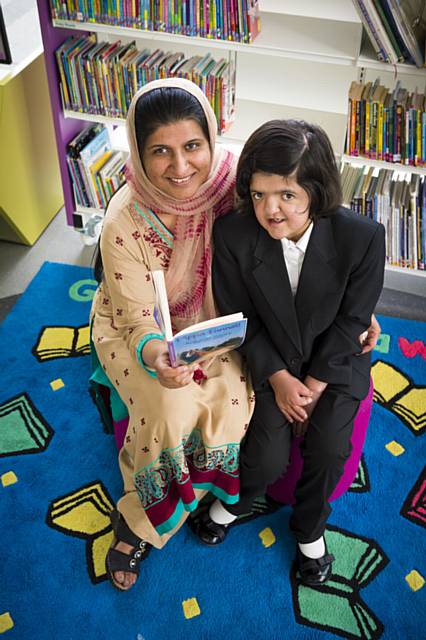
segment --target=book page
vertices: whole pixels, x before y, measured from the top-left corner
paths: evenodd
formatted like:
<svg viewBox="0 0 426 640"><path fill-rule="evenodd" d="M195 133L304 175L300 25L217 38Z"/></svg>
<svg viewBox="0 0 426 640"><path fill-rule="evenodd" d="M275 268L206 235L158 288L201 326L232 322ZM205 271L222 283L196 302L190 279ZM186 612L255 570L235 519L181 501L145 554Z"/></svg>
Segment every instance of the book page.
<svg viewBox="0 0 426 640"><path fill-rule="evenodd" d="M173 337L171 321L166 288L164 274L162 270L156 270L151 272L152 279L156 296L156 302L154 312L154 317L163 335L168 342L172 341Z"/></svg>
<svg viewBox="0 0 426 640"><path fill-rule="evenodd" d="M182 335L209 328L229 323L239 321L243 319L243 314L240 312L236 313L207 320L190 326L182 330L175 335L175 338Z"/></svg>

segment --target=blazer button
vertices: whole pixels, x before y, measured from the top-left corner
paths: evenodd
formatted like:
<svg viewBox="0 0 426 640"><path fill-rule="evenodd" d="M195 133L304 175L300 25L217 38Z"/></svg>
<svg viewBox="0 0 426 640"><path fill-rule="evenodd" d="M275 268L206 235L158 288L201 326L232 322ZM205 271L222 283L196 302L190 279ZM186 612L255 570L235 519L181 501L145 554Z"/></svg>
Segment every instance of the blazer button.
<svg viewBox="0 0 426 640"><path fill-rule="evenodd" d="M298 365L300 361L300 358L295 357L291 359L290 362L291 365L294 366Z"/></svg>

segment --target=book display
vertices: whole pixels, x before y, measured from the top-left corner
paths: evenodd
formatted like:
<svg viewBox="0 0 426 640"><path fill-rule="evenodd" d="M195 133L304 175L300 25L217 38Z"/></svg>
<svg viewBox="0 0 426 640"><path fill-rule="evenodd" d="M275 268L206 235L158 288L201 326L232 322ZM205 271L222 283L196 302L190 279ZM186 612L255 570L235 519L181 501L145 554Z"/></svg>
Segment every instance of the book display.
<svg viewBox="0 0 426 640"><path fill-rule="evenodd" d="M425 58L425 32L426 20L425 3L421 0L353 0L370 41L379 60L393 64L402 62L416 65L420 68L424 66Z"/></svg>
<svg viewBox="0 0 426 640"><path fill-rule="evenodd" d="M344 203L356 212L382 223L386 230L386 259L390 266L411 269L426 270L426 176L373 166L356 166L343 162L341 175Z"/></svg>
<svg viewBox="0 0 426 640"><path fill-rule="evenodd" d="M346 154L352 156L361 156L389 162L418 166L426 166L426 126L425 95L416 91L411 93L401 86L401 81L397 81L392 91L381 84L378 77L374 82L359 83L353 82L349 90L348 111L348 125L345 149Z"/></svg>
<svg viewBox="0 0 426 640"><path fill-rule="evenodd" d="M101 124L93 124L84 129L67 146L67 161L73 185L75 199L78 207L106 209L107 202L124 181L125 165L128 155L125 151L113 151L107 127Z"/></svg>
<svg viewBox="0 0 426 640"><path fill-rule="evenodd" d="M83 22L93 22L195 37L202 37L227 40L247 43L251 43L260 31L258 0L166 0L162 2L153 2L149 0L140 0L132 2L121 2L117 0L102 1L98 0L51 0L52 19L62 19Z"/></svg>
<svg viewBox="0 0 426 640"><path fill-rule="evenodd" d="M276 118L300 118L319 124L328 133L337 156L345 153L345 163L356 161L365 150L365 128L345 141L348 119L348 90L381 79L374 88L386 87L389 94L394 95L394 73L398 73L399 87L407 91L408 109L408 124L413 137L406 157L411 170L422 173L426 145L414 142L414 130L418 133L424 106L420 101L426 82L426 70L417 67L415 57L398 56L396 65L378 61L375 52L361 47L363 24L352 0L325 0L319 3L314 0L163 0L155 2L144 0L37 0L44 46L68 222L81 232L92 216L102 216L104 207L86 190L86 199L83 193L84 175L77 183L67 159L67 147L90 123L103 124L108 128L112 150L126 152L126 143L122 125L132 96L139 86L150 79L176 73L194 80L208 94L218 119L219 143L238 151L253 130L268 120ZM390 122L384 134L370 132L367 163L397 162L398 152L385 144L390 138ZM408 273L423 274L418 268L397 267ZM390 99L386 93L383 97L383 111L386 106ZM99 180L102 171L95 170Z"/></svg>
<svg viewBox="0 0 426 640"><path fill-rule="evenodd" d="M196 83L207 96L217 118L219 133L223 133L229 128L234 116L235 74L233 64L222 58L216 61L210 54L188 57L182 52L166 52L162 50L137 49L135 40L125 45L118 41L112 42L98 42L95 34L81 37L70 36L55 52L61 82L60 86L64 109L80 113L95 114L108 117L125 119L131 101L137 90L151 80L169 77L181 77L189 79Z"/></svg>

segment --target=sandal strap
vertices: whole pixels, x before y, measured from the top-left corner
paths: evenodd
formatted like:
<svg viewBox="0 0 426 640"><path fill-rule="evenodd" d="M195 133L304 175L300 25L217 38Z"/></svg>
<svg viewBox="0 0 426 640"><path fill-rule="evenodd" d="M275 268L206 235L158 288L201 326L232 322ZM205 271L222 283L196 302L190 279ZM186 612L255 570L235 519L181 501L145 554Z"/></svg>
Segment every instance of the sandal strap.
<svg viewBox="0 0 426 640"><path fill-rule="evenodd" d="M131 531L124 519L118 510L114 509L110 514L111 521L113 530L117 539L128 544L134 548L139 549L143 551L147 547L151 545L137 536Z"/></svg>
<svg viewBox="0 0 426 640"><path fill-rule="evenodd" d="M129 572L134 574L137 576L139 575L141 558L136 557L132 554L129 555L114 548L111 548L108 552L107 558L108 568L110 573L114 573L118 571Z"/></svg>

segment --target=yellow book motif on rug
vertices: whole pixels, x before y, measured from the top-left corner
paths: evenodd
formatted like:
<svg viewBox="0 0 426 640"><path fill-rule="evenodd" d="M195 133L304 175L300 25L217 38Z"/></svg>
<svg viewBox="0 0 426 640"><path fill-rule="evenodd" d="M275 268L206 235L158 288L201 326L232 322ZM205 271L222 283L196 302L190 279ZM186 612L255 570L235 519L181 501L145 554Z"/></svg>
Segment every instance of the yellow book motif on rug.
<svg viewBox="0 0 426 640"><path fill-rule="evenodd" d="M399 417L409 428L416 435L420 435L426 428L426 386L415 385L408 376L391 364L378 359L373 365L371 371L374 387L374 393L373 397L374 401L388 409Z"/></svg>
<svg viewBox="0 0 426 640"><path fill-rule="evenodd" d="M112 530L109 513L114 509L113 502L106 489L101 482L95 482L78 489L71 493L56 499L50 505L47 516L47 525L67 535L81 538L86 540L87 549L86 554L89 575L94 584L106 579L106 568L105 561L108 550L113 540L114 535Z"/></svg>
<svg viewBox="0 0 426 640"><path fill-rule="evenodd" d="M58 358L84 356L90 354L90 330L89 325L84 325L79 327L59 326L55 326L43 327L40 333L36 344L32 350L33 355L40 361L50 360Z"/></svg>

